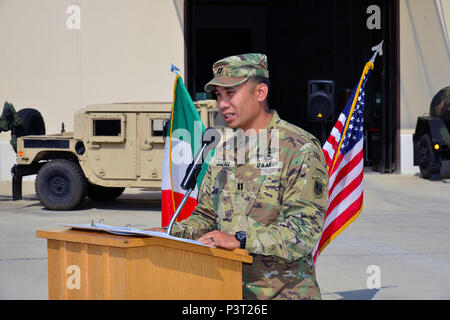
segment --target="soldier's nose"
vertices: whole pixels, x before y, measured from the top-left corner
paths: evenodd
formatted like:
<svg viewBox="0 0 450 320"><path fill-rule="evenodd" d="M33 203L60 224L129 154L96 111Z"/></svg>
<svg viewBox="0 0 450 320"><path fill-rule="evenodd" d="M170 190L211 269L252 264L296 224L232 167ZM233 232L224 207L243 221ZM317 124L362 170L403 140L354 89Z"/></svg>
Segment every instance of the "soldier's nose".
<svg viewBox="0 0 450 320"><path fill-rule="evenodd" d="M224 100L220 100L218 104L219 109L223 112L229 108L230 106L230 105L229 101Z"/></svg>

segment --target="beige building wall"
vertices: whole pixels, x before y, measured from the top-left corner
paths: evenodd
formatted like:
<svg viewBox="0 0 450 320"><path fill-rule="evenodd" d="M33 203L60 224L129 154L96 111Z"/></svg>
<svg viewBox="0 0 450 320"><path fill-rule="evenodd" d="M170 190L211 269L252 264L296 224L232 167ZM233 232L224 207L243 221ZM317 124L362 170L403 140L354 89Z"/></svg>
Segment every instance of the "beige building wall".
<svg viewBox="0 0 450 320"><path fill-rule="evenodd" d="M400 121L401 125L400 132L400 173L415 173L419 171L418 167L413 165L413 152L412 135L416 125L417 117L429 112L429 106L434 95L441 89L450 85L450 53L449 49L450 19L450 0L400 0Z"/></svg>
<svg viewBox="0 0 450 320"><path fill-rule="evenodd" d="M170 70L170 63L176 64L184 72L183 0L0 0L0 104L9 101L18 109L32 107L39 109L45 120L48 134L60 132L63 121L67 132L73 129L73 112L87 104L132 101L170 101L174 77ZM400 172L413 173L419 170L412 166L412 134L418 116L428 112L430 102L435 93L444 87L450 85L450 55L449 51L450 17L450 0L399 0L400 6L400 150ZM9 169L14 162L14 156L8 142L10 133L0 133L0 180L10 179ZM71 6L76 5L80 10L79 21Z"/></svg>
<svg viewBox="0 0 450 320"><path fill-rule="evenodd" d="M75 111L89 104L116 102L145 101L171 101L174 77L170 70L171 62L184 72L183 1L177 0L0 0L0 101L2 108L5 101L11 102L17 110L27 107L37 108L42 114L46 124L47 133L59 133L63 121L67 132L73 130L73 116ZM9 167L14 155L9 154L10 133L0 133L0 168ZM9 172L2 171L0 179L10 179Z"/></svg>

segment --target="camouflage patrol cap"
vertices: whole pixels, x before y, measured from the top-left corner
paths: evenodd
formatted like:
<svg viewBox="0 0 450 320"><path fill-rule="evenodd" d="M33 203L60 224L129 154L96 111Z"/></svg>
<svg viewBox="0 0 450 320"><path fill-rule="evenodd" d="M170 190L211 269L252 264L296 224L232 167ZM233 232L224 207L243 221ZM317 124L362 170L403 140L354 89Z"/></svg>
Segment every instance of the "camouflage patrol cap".
<svg viewBox="0 0 450 320"><path fill-rule="evenodd" d="M269 78L267 59L266 55L257 53L252 53L248 54L243 54L227 57L216 62L213 66L213 70L214 78L204 86L205 92L210 92L214 91L216 86L230 87L238 85L244 82L250 78L258 77Z"/></svg>

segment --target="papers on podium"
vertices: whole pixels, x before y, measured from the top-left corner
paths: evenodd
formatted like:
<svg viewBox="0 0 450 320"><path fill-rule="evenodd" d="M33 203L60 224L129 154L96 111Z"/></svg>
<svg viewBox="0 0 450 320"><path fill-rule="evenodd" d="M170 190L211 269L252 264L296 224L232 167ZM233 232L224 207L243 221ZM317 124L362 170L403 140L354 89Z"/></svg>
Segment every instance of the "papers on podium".
<svg viewBox="0 0 450 320"><path fill-rule="evenodd" d="M158 237L163 238L200 245L210 247L215 247L213 246L206 245L199 241L172 236L162 232L151 231L139 229L128 227L117 227L111 226L101 223L94 223L93 221L89 224L57 224L60 226L69 227L73 229L87 230L96 231L102 231L114 234L127 236L131 235L138 236L136 235L145 236Z"/></svg>

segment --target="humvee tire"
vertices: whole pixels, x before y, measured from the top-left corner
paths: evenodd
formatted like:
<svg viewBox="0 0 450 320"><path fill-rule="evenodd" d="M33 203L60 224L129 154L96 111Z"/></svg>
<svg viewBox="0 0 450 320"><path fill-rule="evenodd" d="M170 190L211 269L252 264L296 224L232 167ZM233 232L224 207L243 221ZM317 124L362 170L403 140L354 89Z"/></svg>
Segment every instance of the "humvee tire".
<svg viewBox="0 0 450 320"><path fill-rule="evenodd" d="M120 196L123 193L125 189L124 187L105 187L97 185L90 183L88 183L87 195L90 199L98 201L102 201L113 200Z"/></svg>
<svg viewBox="0 0 450 320"><path fill-rule="evenodd" d="M422 177L426 179L436 180L440 179L440 175L441 163L440 161L434 152L433 149L430 136L427 133L420 138L418 142L419 160L419 167Z"/></svg>
<svg viewBox="0 0 450 320"><path fill-rule="evenodd" d="M37 197L43 206L50 210L70 210L79 206L83 201L87 193L87 181L79 165L75 162L65 159L55 159L45 164L39 171L36 178L35 187Z"/></svg>

